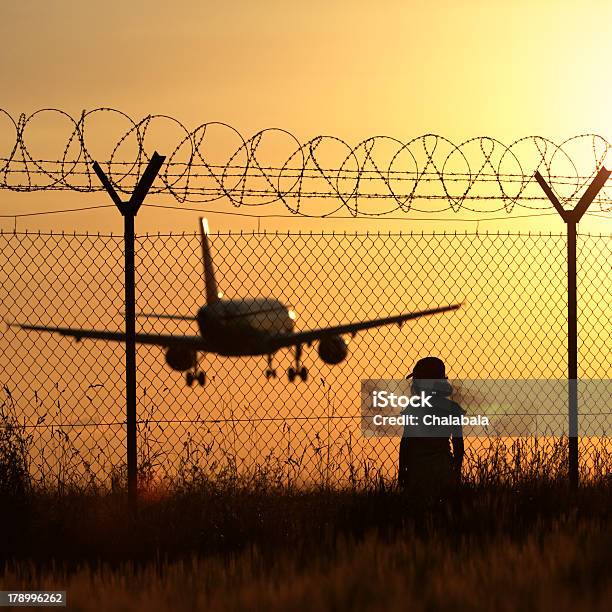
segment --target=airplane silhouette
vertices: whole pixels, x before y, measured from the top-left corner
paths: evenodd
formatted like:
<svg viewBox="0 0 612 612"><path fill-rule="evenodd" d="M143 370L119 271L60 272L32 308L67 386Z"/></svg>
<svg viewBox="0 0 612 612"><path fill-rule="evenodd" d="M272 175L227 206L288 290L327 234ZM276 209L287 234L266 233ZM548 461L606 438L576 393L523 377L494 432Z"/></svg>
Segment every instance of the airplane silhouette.
<svg viewBox="0 0 612 612"><path fill-rule="evenodd" d="M169 367L176 371L186 372L186 382L190 387L196 381L203 386L206 380L205 372L198 370L198 353L211 353L226 357L268 356L268 366L265 373L267 378L276 377L276 371L272 366L273 355L282 348L295 348L295 366L287 369L289 383L298 378L307 381L307 369L301 365L302 344L310 345L318 340L318 354L325 364L338 364L346 359L348 352L347 344L341 336L345 334L355 335L359 331L391 324L401 324L409 320L458 309L462 304L457 304L366 321L312 330L294 332L294 326L297 316L295 311L278 300L269 298L223 299L223 294L218 291L208 237L208 224L206 219L200 218L200 229L206 297L206 304L199 308L195 316L166 314L140 313L136 316L163 319L189 320L197 322L200 335L136 334L136 343L165 347L165 360ZM11 326L27 330L52 332L75 338L77 342L84 338L125 342L125 333L99 330L52 327L6 322Z"/></svg>

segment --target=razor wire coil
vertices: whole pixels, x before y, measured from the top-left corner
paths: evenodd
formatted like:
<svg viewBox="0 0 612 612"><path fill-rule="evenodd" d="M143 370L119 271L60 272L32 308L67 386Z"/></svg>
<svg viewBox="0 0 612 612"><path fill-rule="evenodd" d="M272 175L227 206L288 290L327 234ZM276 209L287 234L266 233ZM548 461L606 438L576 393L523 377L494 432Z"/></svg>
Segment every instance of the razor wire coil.
<svg viewBox="0 0 612 612"><path fill-rule="evenodd" d="M321 135L302 142L288 130L266 128L247 138L231 125L212 121L190 129L176 119L165 115L151 115L136 120L116 109L98 108L74 117L58 109L44 109L15 118L0 108L0 130L4 122L4 139L0 136L0 189L16 191L60 191L97 192L102 190L92 166L94 160L100 163L118 193L130 194L156 146L168 156L150 193L167 194L180 203L230 202L235 207L258 207L280 203L290 214L326 217L343 210L352 216L378 217L395 213L459 211L512 213L516 206L534 211L551 207L533 177L538 170L556 191L561 203L570 205L606 162L612 145L601 136L586 133L557 143L541 136L526 136L507 145L486 135L456 143L438 134L426 134L404 141L388 136L373 136L353 145L338 137ZM37 121L50 117L58 125L63 123L66 138L58 156L36 154ZM603 189L594 201L600 212L612 211L612 193ZM105 130L106 147L97 144L103 138L90 135L110 117L119 123L114 130ZM337 207L326 210L322 200L338 200ZM159 135L164 129L173 130L173 137Z"/></svg>

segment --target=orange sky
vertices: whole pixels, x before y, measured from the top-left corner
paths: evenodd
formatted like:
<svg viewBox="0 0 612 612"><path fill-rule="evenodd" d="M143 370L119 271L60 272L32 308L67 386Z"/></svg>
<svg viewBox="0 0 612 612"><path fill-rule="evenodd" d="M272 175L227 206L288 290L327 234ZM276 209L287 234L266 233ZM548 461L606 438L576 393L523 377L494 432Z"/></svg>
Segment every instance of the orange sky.
<svg viewBox="0 0 612 612"><path fill-rule="evenodd" d="M0 106L16 117L46 107L57 107L77 117L81 111L109 105L138 119L149 114L171 114L190 128L211 121L227 122L247 137L266 127L285 128L303 142L319 134L333 135L355 144L373 135L388 135L404 141L426 133L437 133L456 142L485 134L507 143L535 133L557 141L592 131L612 141L610 80L612 2L498 1L381 2L312 0L296 4L272 0L222 2L110 1L104 2L22 0L0 5L3 86ZM535 274L524 274L526 292L500 296L494 272L507 269L491 265L488 274L474 280L476 298L457 328L475 344L450 343L451 348L468 354L467 365L456 362L454 373L470 374L483 363L493 371L505 363L544 368L550 353L562 363L562 267L548 274L545 262L564 250L553 240L551 256L519 241L518 249L502 252L501 259L539 258ZM388 344L388 354L402 359L391 373L403 375L419 355L430 353L434 342L444 341L444 332L431 333L436 321L431 319L402 330L381 331L355 339L348 365L329 374L334 385L357 395L359 389L346 376L372 375L372 342L397 338L402 350ZM109 373L110 401L100 400L99 409L117 409L122 390L112 379L122 349L93 343L81 346L62 339L29 336L20 347L31 361L15 360L33 381L40 379L53 390L39 346L69 347L72 365L95 381ZM312 221L297 219L262 222L262 229L319 230L475 230L475 223L435 220L430 222ZM19 219L17 229L122 232L122 218L115 209ZM582 316L596 320L595 326L583 328L595 356L582 365L590 377L607 371L605 321L594 316L606 308L605 278L610 269L603 263L593 288L588 287ZM0 190L0 212L4 214L111 203L105 194L57 193L16 193ZM301 326L324 324L328 315L344 321L378 314L345 297L311 312L299 286L288 295L302 306ZM196 231L197 212L166 212L144 207L137 217L137 231ZM253 369L245 374L231 363L212 361L211 374L249 389L264 389L263 360L252 360ZM140 349L151 372L158 372L151 385L168 382L189 409L201 397L180 385L181 376L166 369L158 351ZM485 221L479 230L541 230L564 233L563 221L553 216L541 221ZM256 230L257 222L209 213L211 230ZM37 134L43 151L64 147L61 135L41 124ZM179 273L199 284L199 242ZM611 213L608 220L590 217L581 224L581 231L612 233ZM494 338L477 341L472 322L486 330L489 312L498 317L492 329L507 345ZM253 293L275 288L283 268L279 265L266 270L272 280L253 287ZM337 283L336 292L364 280L338 264L347 281ZM469 298L461 270L445 282ZM605 261L606 247L594 247L580 261ZM458 258L468 268L489 257L486 239L476 259ZM301 387L286 387L283 376L275 387L301 401ZM538 281L549 282L557 301L539 295ZM6 303L8 314L28 317L27 308ZM435 303L445 303L448 285L436 285ZM80 325L91 318L91 311L73 309ZM540 327L533 313L555 308L557 319L545 313ZM317 403L329 387L309 386ZM378 267L365 268L382 279L381 286L391 286ZM81 359L106 363L101 374ZM319 363L311 372L317 385L319 373L329 371ZM170 195L146 201L176 205ZM0 229L13 230L13 219L0 219ZM232 279L241 269L224 270L221 256L220 271ZM47 296L30 300L32 315ZM290 363L288 354L279 359L279 373ZM314 300L328 298L328 291L312 292ZM142 282L139 306L149 300ZM313 348L306 357L308 366L317 359ZM493 312L488 299L507 308ZM100 129L91 136L93 144L104 136ZM52 320L58 311L52 304L46 312ZM295 260L287 255L281 262L288 267ZM587 164L578 168L588 175L593 169ZM346 403L345 409L357 411L357 403ZM0 128L0 151L7 146ZM229 260L245 256L237 248ZM298 286L299 275L285 274ZM526 376L531 370L508 370ZM96 293L109 301L108 290ZM423 258L406 250L405 257ZM518 292L524 286L511 279ZM46 285L32 284L42 293ZM17 249L15 257L28 261Z"/></svg>
<svg viewBox="0 0 612 612"><path fill-rule="evenodd" d="M82 110L111 105L137 118L154 112L173 115L190 127L214 120L227 122L247 136L264 127L283 127L305 140L319 134L331 134L355 143L379 133L405 140L424 133L435 132L457 141L486 134L507 142L534 133L558 140L586 132L596 132L612 141L609 119L612 89L607 78L612 41L608 36L612 5L605 2L515 2L505 5L483 1L441 2L325 2L291 3L269 0L230 3L138 1L97 4L66 0L49 3L26 0L0 8L4 83L1 106L14 115L44 107L58 107L76 116ZM19 229L121 230L121 218L114 210L20 220ZM1 191L0 205L5 213L100 203L101 195L63 194L19 194ZM196 213L163 213L149 209L138 214L138 231L177 229L194 230ZM265 228L367 229L367 222L330 223L266 222ZM213 229L255 229L256 222L211 216ZM612 223L591 218L582 225L587 230L609 233ZM503 221L481 225L481 229L524 229L527 224ZM554 218L534 227L563 232L563 222ZM2 220L0 227L12 228L13 220ZM453 223L446 227L475 228Z"/></svg>

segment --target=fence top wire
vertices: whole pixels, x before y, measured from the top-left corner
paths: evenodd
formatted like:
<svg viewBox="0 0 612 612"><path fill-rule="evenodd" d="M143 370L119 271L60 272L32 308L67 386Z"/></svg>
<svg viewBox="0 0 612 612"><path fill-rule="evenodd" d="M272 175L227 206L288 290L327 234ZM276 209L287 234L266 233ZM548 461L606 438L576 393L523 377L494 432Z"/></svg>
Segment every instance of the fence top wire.
<svg viewBox="0 0 612 612"><path fill-rule="evenodd" d="M536 231L525 231L477 230L446 230L428 231L414 230L383 231L379 230L369 231L342 231L324 230L320 231L312 230L307 231L295 230L268 230L264 229L260 231L252 231L234 230L211 232L211 237L262 236L300 236L371 237L386 237L401 236L406 237L431 236L440 237L459 236L500 237L566 238L566 233L559 233ZM113 238L122 239L122 234L67 231L25 231L4 230L0 227L0 236L40 236L96 238ZM198 238L199 234L185 231L171 232L166 233L156 232L135 234L135 239L184 237L191 238ZM578 233L577 236L592 238L612 238L612 234L596 233Z"/></svg>
<svg viewBox="0 0 612 612"><path fill-rule="evenodd" d="M590 182L605 162L612 144L596 134L580 134L557 143L541 136L525 136L507 145L490 136L479 136L456 143L438 134L424 134L405 141L382 135L369 137L354 146L335 136L319 135L302 142L286 129L266 128L247 138L232 126L221 122L206 122L190 130L175 118L164 115L149 115L137 120L113 108L96 108L74 117L59 109L43 109L16 117L0 108L0 130L4 129L5 144L0 146L0 188L16 191L65 190L93 192L102 190L92 167L94 159L100 163L118 193L130 194L148 162L155 146L167 156L151 193L168 193L178 202L212 202L227 198L236 207L282 203L291 214L326 217L343 210L352 216L379 217L398 212L512 212L515 206L530 209L550 208L550 204L533 178L537 170L547 179L564 205L569 205ZM40 133L65 133L65 142L54 155L40 153L35 138ZM612 194L602 190L595 201L602 212L612 212ZM307 203L314 199L318 204L313 215ZM98 155L101 140L109 144Z"/></svg>

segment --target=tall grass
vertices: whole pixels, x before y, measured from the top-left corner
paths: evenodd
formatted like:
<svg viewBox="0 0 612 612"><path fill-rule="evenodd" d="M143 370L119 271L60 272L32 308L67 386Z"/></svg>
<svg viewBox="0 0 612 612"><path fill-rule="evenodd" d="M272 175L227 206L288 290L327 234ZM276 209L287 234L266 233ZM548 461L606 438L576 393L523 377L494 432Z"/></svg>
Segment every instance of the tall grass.
<svg viewBox="0 0 612 612"><path fill-rule="evenodd" d="M367 488L382 482L389 488L396 478L393 444L373 450L361 446L349 427L333 441L329 427L337 409L336 398L328 388L326 395L326 430L314 431L311 438L296 443L289 423L283 423L282 436L267 453L249 461L239 456L239 443L232 406L228 404L230 429L227 433L228 445L221 435L207 441L187 430L183 439L178 440L171 459L161 447L152 428L154 423L154 404L144 402L138 427L138 480L144 493L152 495L178 488L208 486L212 483L234 483L239 486L286 488L315 486L331 488ZM90 449L76 429L46 422L48 409L38 413L37 423L27 423L17 418L17 403L8 387L4 386L4 400L0 406L0 476L5 488L25 491L33 488L59 492L120 492L125 490L127 482L127 467L120 456L105 456L104 448ZM491 438L467 440L463 474L464 483L482 486L497 485L512 486L526 479L567 480L568 438L531 438ZM581 438L580 443L580 467L582 481L595 481L609 478L612 473L612 455L609 438ZM51 439L34 438L33 432L45 427L51 434ZM57 409L61 412L61 398L57 399Z"/></svg>
<svg viewBox="0 0 612 612"><path fill-rule="evenodd" d="M67 469L61 480L32 480L29 463L31 436L17 418L9 392L0 412L3 426L0 453L3 498L0 507L0 589L67 589L70 609L167 610L403 609L422 610L604 610L612 589L602 568L609 562L612 491L610 454L603 451L596 459L597 469L584 472L581 488L570 491L566 472L567 440L514 440L510 446L494 440L483 453L467 455L462 485L441 498L400 491L393 480L369 464L350 463L351 477L343 487L331 486L327 470L321 465L321 481L306 487L286 475L288 463L272 456L256 467L241 466L229 451L213 467L205 449L187 438L176 476L161 482L154 477L157 458L144 440L140 453L140 502L137 514L130 514L126 503L124 466L117 466L110 489L91 480L71 479Z"/></svg>
<svg viewBox="0 0 612 612"><path fill-rule="evenodd" d="M30 461L32 440L25 423L20 423L10 391L5 389L6 399L0 406L0 490L3 499L0 508L0 559L60 559L73 564L82 560L118 562L127 558L146 560L161 555L173 558L191 554L227 553L252 545L282 549L287 537L318 542L321 537L364 534L370 529L394 529L426 519L452 535L459 528L469 535L485 526L494 532L510 533L530 525L535 519L552 520L566 514L586 512L599 517L610 505L612 458L604 446L595 459L595 469L584 468L581 490L571 493L567 480L567 439L503 441L495 438L482 452L467 452L462 486L443 499L431 499L398 490L394 478L368 462L360 463L348 441L349 477L343 486L332 485L324 464L330 450L321 447L320 481L307 486L300 484L292 470L304 457L295 456L288 442L286 459L271 455L255 466L242 466L228 450L221 461L212 462L206 448L186 438L176 475L161 481L154 476L158 459L145 434L139 449L140 508L136 517L127 513L125 465L115 466L110 489L91 478L72 477L70 469L80 457L70 439L64 446L67 468L49 478L32 479Z"/></svg>
<svg viewBox="0 0 612 612"><path fill-rule="evenodd" d="M595 520L558 520L547 526L535 526L520 539L501 532L483 537L472 535L450 541L445 533L428 534L415 527L403 527L390 534L371 531L361 538L346 535L333 543L323 538L315 549L303 550L303 542L291 543L273 555L259 546L252 546L228 557L188 558L171 562L161 561L140 566L133 563L96 567L89 565L70 572L60 566L42 570L32 563L8 565L0 581L0 588L66 589L69 609L86 610L228 610L487 610L606 611L612 596L612 585L607 572L612 536L610 529Z"/></svg>
<svg viewBox="0 0 612 612"><path fill-rule="evenodd" d="M0 496L20 497L27 493L30 489L31 482L29 461L32 436L28 431L25 422L20 422L18 417L14 399L8 387L4 386L5 399L0 405Z"/></svg>

